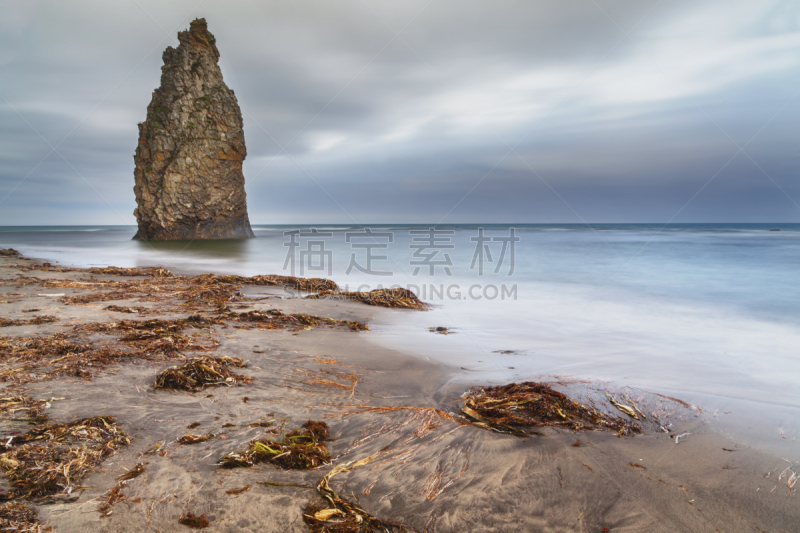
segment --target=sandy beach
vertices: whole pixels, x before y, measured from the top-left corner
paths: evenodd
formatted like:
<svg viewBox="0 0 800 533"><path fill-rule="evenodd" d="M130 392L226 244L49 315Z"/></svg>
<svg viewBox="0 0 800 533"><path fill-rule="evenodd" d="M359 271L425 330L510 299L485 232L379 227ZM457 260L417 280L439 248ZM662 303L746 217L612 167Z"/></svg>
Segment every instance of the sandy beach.
<svg viewBox="0 0 800 533"><path fill-rule="evenodd" d="M112 416L131 440L89 471L69 498L15 499L35 510L41 531L173 532L190 530L178 520L190 513L208 518L207 531L235 532L309 531L302 517L309 502L319 497L317 485L335 466L363 462L331 479L332 488L371 515L419 532L500 531L727 531L794 531L800 514L787 461L722 437L708 426L698 410L656 395L639 399L644 413L661 413L658 425L649 416L640 435L620 437L611 431L573 431L548 427L526 439L477 427L459 414L464 383L453 379L453 369L366 341L371 332L324 326L295 329L270 329L221 322L191 334L210 355L242 358L247 366L235 370L253 381L192 392L155 390L155 375L197 350L152 360L133 360L87 370L91 378L61 375L19 381L14 371L20 363L5 356L0 362L5 397L23 395L50 401L44 412L52 424L99 416ZM75 304L69 298L98 293L94 283L138 279L73 270L23 269L39 262L4 256L0 260L0 317L8 319L56 318L50 323L6 326L0 330L3 340L70 332L80 325L131 320L186 318L189 314L170 293ZM248 448L248 443L269 431L273 435L299 428L308 419L329 423L331 464L308 470L284 470L266 462L247 468L223 469L217 461L227 453ZM418 310L386 309L353 301L284 299L279 287L245 286L230 307L236 312L277 310L368 324L386 314L424 313ZM603 398L591 383L552 384L578 401ZM5 413L0 436L5 438L31 428ZM190 432L215 436L200 444L182 445L177 439ZM103 512L97 511L117 486L124 497ZM140 476L121 483L117 478L139 465L146 467ZM108 307L138 308L137 312L111 311ZM482 386L479 374L469 386ZM86 286L57 287L78 281ZM668 432L657 429L668 422ZM96 333L87 337L103 342ZM4 480L3 494L11 489Z"/></svg>

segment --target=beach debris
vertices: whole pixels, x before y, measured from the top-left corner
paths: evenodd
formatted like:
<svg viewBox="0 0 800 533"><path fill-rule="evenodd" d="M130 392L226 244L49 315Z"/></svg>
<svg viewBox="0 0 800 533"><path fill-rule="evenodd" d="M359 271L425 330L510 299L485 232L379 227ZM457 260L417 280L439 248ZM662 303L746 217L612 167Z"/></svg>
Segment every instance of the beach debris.
<svg viewBox="0 0 800 533"><path fill-rule="evenodd" d="M96 346L81 339L74 333L58 333L47 336L31 337L0 337L0 353L4 354L0 362L3 366L0 372L0 381L12 381L19 384L41 381L60 376L70 376L91 380L96 372L109 365L131 359L154 360L175 354L173 350L175 344L169 339L161 339L157 341L134 344L133 348L110 346Z"/></svg>
<svg viewBox="0 0 800 533"><path fill-rule="evenodd" d="M16 421L25 421L36 424L46 422L48 416L42 411L51 405L45 400L39 400L26 396L12 396L0 398L0 413L5 418ZM25 418L18 418L17 413L21 413ZM7 445L0 444L0 449Z"/></svg>
<svg viewBox="0 0 800 533"><path fill-rule="evenodd" d="M246 485L246 486L236 489L231 489L226 491L226 494L231 495L238 495L250 490L251 489L251 485Z"/></svg>
<svg viewBox="0 0 800 533"><path fill-rule="evenodd" d="M185 434L178 439L178 442L183 445L188 445L201 443L215 438L214 434L209 433L205 435Z"/></svg>
<svg viewBox="0 0 800 533"><path fill-rule="evenodd" d="M200 422L194 422L187 425L187 429L193 429L202 425Z"/></svg>
<svg viewBox="0 0 800 533"><path fill-rule="evenodd" d="M436 327L430 327L429 330L430 332L444 335L448 335L456 332L450 330L446 327L440 326Z"/></svg>
<svg viewBox="0 0 800 533"><path fill-rule="evenodd" d="M321 326L334 327L346 327L353 331L370 331L365 323L357 321L348 321L297 313L288 315L276 309L271 309L264 311L252 311L239 313L231 312L224 315L226 319L238 322L257 323L261 329L287 329L293 331L306 330Z"/></svg>
<svg viewBox="0 0 800 533"><path fill-rule="evenodd" d="M7 248L9 249L0 249L0 256L13 257L21 257L22 255L20 252L12 248Z"/></svg>
<svg viewBox="0 0 800 533"><path fill-rule="evenodd" d="M676 436L674 437L676 446L678 443L679 445L680 439L682 439L692 434L687 432Z"/></svg>
<svg viewBox="0 0 800 533"><path fill-rule="evenodd" d="M544 383L526 382L493 387L474 388L465 395L461 411L477 426L519 436L527 436L531 428L549 426L562 427L575 430L596 430L604 428L617 431L620 435L641 432L639 427L627 421L599 412L593 407L576 402Z"/></svg>
<svg viewBox="0 0 800 533"><path fill-rule="evenodd" d="M382 520L370 515L357 504L340 496L330 486L330 481L335 475L352 470L371 462L379 456L381 451L364 459L339 465L333 468L320 482L317 487L319 498L311 501L306 508L302 517L312 533L341 533L404 532L408 530L398 523Z"/></svg>
<svg viewBox="0 0 800 533"><path fill-rule="evenodd" d="M219 358L207 356L199 356L188 359L183 365L169 367L157 375L154 385L155 389L185 390L195 392L209 386L234 385L238 383L250 383L252 378L236 374L230 371L231 367L243 368L247 364L240 358L225 356Z"/></svg>
<svg viewBox="0 0 800 533"><path fill-rule="evenodd" d="M0 504L0 531L11 531L23 533L26 532L39 532L37 516L35 511L24 504L19 502L9 501Z"/></svg>
<svg viewBox="0 0 800 533"><path fill-rule="evenodd" d="M631 417L637 420L640 420L636 412L632 407L619 403L612 395L605 391L605 396L608 398L612 405L622 412Z"/></svg>
<svg viewBox="0 0 800 533"><path fill-rule="evenodd" d="M329 428L325 422L309 420L303 425L303 429L296 429L289 433L281 440L276 440L263 437L251 441L249 449L244 452L231 452L220 458L219 463L225 468L250 467L257 463L268 462L285 469L312 469L331 462L331 457L325 442L329 436Z"/></svg>
<svg viewBox="0 0 800 533"><path fill-rule="evenodd" d="M402 288L393 288L391 289L383 288L374 290L367 292L359 292L328 290L321 290L316 294L307 296L306 299L337 299L358 301L369 305L393 308L427 309L428 305L421 301L412 291Z"/></svg>
<svg viewBox="0 0 800 533"><path fill-rule="evenodd" d="M202 529L210 526L210 522L207 518L205 514L200 515L196 515L192 512L188 512L179 519L179 523L187 526L193 529Z"/></svg>
<svg viewBox="0 0 800 533"><path fill-rule="evenodd" d="M34 429L21 436L10 450L0 455L0 467L13 487L10 491L12 497L35 498L59 494L68 496L79 487L75 484L80 481L92 466L96 465L119 448L131 442L111 416L98 416L58 425L50 425Z"/></svg>
<svg viewBox="0 0 800 533"><path fill-rule="evenodd" d="M148 312L147 308L139 306L127 307L115 305L111 305L104 307L104 311L105 310L124 313L129 314L144 314Z"/></svg>
<svg viewBox="0 0 800 533"><path fill-rule="evenodd" d="M37 315L30 319L9 319L0 317L0 327L20 326L31 325L39 325L56 322L59 320L57 317L49 315Z"/></svg>
<svg viewBox="0 0 800 533"><path fill-rule="evenodd" d="M141 463L137 463L134 468L124 473L117 477L117 481L127 481L135 478L141 475L146 469L146 465Z"/></svg>
<svg viewBox="0 0 800 533"><path fill-rule="evenodd" d="M89 273L100 275L124 276L131 277L143 276L159 278L173 278L176 276L170 271L160 267L147 267L125 268L110 266L108 267L96 267L87 269Z"/></svg>
<svg viewBox="0 0 800 533"><path fill-rule="evenodd" d="M117 503L126 499L126 495L122 494L122 490L124 487L124 483L118 483L114 488L109 491L106 500L96 509L100 512L102 516L109 516L111 513L111 507Z"/></svg>

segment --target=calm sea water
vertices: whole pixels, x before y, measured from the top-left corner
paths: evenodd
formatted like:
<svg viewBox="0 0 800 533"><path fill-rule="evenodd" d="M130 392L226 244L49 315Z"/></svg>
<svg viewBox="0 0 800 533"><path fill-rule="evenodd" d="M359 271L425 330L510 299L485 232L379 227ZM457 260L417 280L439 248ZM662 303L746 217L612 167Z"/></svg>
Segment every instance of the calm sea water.
<svg viewBox="0 0 800 533"><path fill-rule="evenodd" d="M361 227L329 226L312 227L254 226L257 239L238 241L147 243L131 241L134 227L0 227L0 247L14 247L24 254L78 266L162 266L183 272L212 272L248 275L273 273L328 277L353 290L398 285L411 288L435 306L429 313L393 313L386 323L374 324L371 340L454 366L455 378L470 382L502 382L553 375L606 380L680 397L704 407L706 417L739 439L800 459L795 437L800 429L800 225L707 224L699 225L594 225L516 225L512 263L509 226L485 225L481 242L479 226L438 226L432 243L427 226L375 225L368 236ZM444 336L427 332L432 325L455 328L456 334ZM299 230L294 248L287 232Z"/></svg>

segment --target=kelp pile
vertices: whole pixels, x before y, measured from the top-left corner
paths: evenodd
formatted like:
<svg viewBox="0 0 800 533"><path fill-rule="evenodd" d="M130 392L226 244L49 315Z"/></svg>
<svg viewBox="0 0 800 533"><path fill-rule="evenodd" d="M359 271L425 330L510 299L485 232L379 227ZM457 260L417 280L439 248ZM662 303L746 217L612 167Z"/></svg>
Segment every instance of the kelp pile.
<svg viewBox="0 0 800 533"><path fill-rule="evenodd" d="M39 531L37 517L35 511L21 503L11 501L0 504L0 531L12 531L20 533Z"/></svg>
<svg viewBox="0 0 800 533"><path fill-rule="evenodd" d="M0 373L0 381L21 384L47 380L58 376L79 377L90 381L96 372L107 366L136 359L143 360L159 360L173 354L176 348L175 344L170 338L160 339L127 349L108 346L96 346L64 333L59 333L48 336L34 337L0 337L0 362L8 368Z"/></svg>
<svg viewBox="0 0 800 533"><path fill-rule="evenodd" d="M95 268L89 268L88 272L98 275L106 275L131 277L146 276L157 278L171 278L176 276L173 273L160 267L147 267L125 268L110 266L111 267Z"/></svg>
<svg viewBox="0 0 800 533"><path fill-rule="evenodd" d="M30 319L11 319L0 317L0 327L20 326L31 325L40 325L55 322L59 320L57 317L48 315L37 315Z"/></svg>
<svg viewBox="0 0 800 533"><path fill-rule="evenodd" d="M193 314L186 318L167 320L156 319L139 321L128 321L124 320L110 323L91 323L74 327L73 331L84 333L120 334L119 341L127 343L149 352L173 353L180 350L208 350L216 347L216 343L206 344L200 344L195 337L191 337L183 334L186 329L200 330L207 329L216 324L220 324L220 320Z"/></svg>
<svg viewBox="0 0 800 533"><path fill-rule="evenodd" d="M604 428L626 434L640 431L639 427L629 421L602 413L592 407L574 401L543 383L525 382L520 384L512 383L504 386L476 388L464 396L462 413L474 421L474 425L501 432L511 433L520 436L525 436L531 428L549 426L560 427L576 430L598 430Z"/></svg>
<svg viewBox="0 0 800 533"><path fill-rule="evenodd" d="M26 271L36 270L66 272L76 271L99 275L140 278L145 279L117 280L107 280L93 277L79 281L67 280L48 280L21 277L13 282L18 285L41 283L43 287L57 288L94 289L93 293L74 296L63 296L60 301L70 305L77 305L116 300L135 299L142 301L159 302L166 293L182 301L185 308L196 309L207 307L223 308L232 302L241 301L246 298L240 293L241 286L283 286L316 293L307 298L337 298L358 301L371 305L395 308L426 309L426 305L410 290L401 288L379 289L368 292L355 292L341 291L336 282L321 278L300 278L292 276L270 275L245 276L208 274L193 276L178 276L165 269L156 267L140 268L120 268L116 267L81 269L53 266L47 262L13 266Z"/></svg>
<svg viewBox="0 0 800 533"><path fill-rule="evenodd" d="M51 425L34 429L10 442L12 449L0 455L0 466L12 486L10 497L37 498L59 494L68 495L77 488L77 484L91 468L113 453L120 447L130 443L127 436L110 416L100 416L59 425Z"/></svg>
<svg viewBox="0 0 800 533"><path fill-rule="evenodd" d="M22 254L16 250L12 248L7 248L9 249L0 249L0 256L13 257L21 257Z"/></svg>
<svg viewBox="0 0 800 533"><path fill-rule="evenodd" d="M369 331L368 327L365 323L357 321L348 321L297 313L288 315L278 310L272 309L264 311L252 311L239 313L231 312L224 314L225 318L236 322L257 323L260 329L287 329L293 331L305 330L323 326L332 327L346 327L353 331Z"/></svg>
<svg viewBox="0 0 800 533"><path fill-rule="evenodd" d="M337 474L349 471L369 463L382 453L378 453L361 460L336 466L321 480L317 487L320 497L310 502L304 513L303 518L312 533L370 533L374 532L387 533L396 532L401 533L408 530L400 524L383 520L372 516L351 501L340 496L330 486L330 480Z"/></svg>
<svg viewBox="0 0 800 533"><path fill-rule="evenodd" d="M41 381L60 376L78 377L89 380L93 377L95 370L134 356L130 353L107 347L96 348L91 345L81 343L69 338L64 334L59 333L43 337L0 337L0 362L13 367L0 373L0 381L12 381L19 384Z"/></svg>
<svg viewBox="0 0 800 533"><path fill-rule="evenodd" d="M325 422L309 420L303 425L303 429L296 429L289 433L281 441L264 438L257 439L251 442L248 450L242 453L232 452L222 457L219 461L222 466L227 468L244 467L250 467L257 463L268 462L285 469L311 469L329 463L332 459L324 442L329 438L329 428Z"/></svg>
<svg viewBox="0 0 800 533"><path fill-rule="evenodd" d="M252 378L235 374L229 370L233 367L239 368L247 366L245 362L240 358L224 356L220 358L205 356L192 357L182 365L169 367L157 375L154 385L156 389L184 390L196 392L206 387L223 385L232 386L238 382L245 383L251 382Z"/></svg>
<svg viewBox="0 0 800 533"><path fill-rule="evenodd" d="M320 291L316 294L305 297L308 299L340 299L358 301L370 305L392 308L427 309L428 305L423 302L410 290L401 288L395 288L391 289L378 289L368 292L352 292L346 291L324 290Z"/></svg>

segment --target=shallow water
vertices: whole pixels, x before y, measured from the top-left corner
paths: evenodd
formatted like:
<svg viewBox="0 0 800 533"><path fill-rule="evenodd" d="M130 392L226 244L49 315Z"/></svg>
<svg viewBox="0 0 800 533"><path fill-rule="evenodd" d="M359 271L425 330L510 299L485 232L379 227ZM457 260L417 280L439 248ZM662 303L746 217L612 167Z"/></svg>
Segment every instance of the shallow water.
<svg viewBox="0 0 800 533"><path fill-rule="evenodd" d="M472 266L479 226L439 226L440 230L453 231L437 243L452 248L414 249L427 226L371 226L372 231L389 235L359 236L360 227L316 226L324 235L297 237L298 247L291 247L287 230L311 231L309 227L254 226L257 239L239 241L144 243L131 241L133 227L0 227L0 247L14 247L26 255L78 266L162 266L185 272L213 272L249 275L273 273L328 277L355 291L393 285L409 286L435 306L431 312L393 312L387 322L374 324L372 340L455 366L456 378L471 382L499 382L534 378L544 375L600 379L680 397L707 409L704 414L740 439L800 459L795 437L800 430L800 287L797 282L800 263L800 225L602 225L591 227L567 225L517 225L512 274L509 247L496 274L503 241L486 241L492 260L484 253L484 275ZM373 248L372 274L348 268L353 257L358 266L366 267L366 245L386 244L386 248ZM484 237L509 237L508 226L486 225ZM434 325L455 328L453 335L437 335L427 330Z"/></svg>

